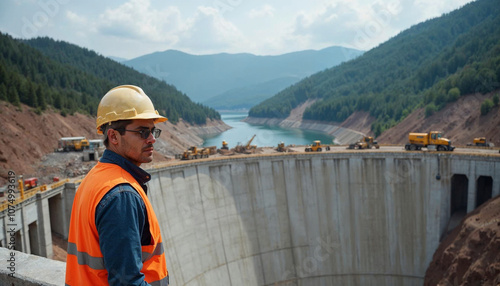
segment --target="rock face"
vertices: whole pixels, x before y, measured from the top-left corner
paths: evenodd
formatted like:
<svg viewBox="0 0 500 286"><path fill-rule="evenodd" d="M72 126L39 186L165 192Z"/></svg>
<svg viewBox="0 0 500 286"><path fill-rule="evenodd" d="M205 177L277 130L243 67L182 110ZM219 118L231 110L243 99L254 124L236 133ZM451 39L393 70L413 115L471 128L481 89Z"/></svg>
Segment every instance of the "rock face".
<svg viewBox="0 0 500 286"><path fill-rule="evenodd" d="M500 196L490 200L464 218L459 226L454 229L441 243L434 255L432 260L426 272L424 285L428 286L435 285L490 285L495 286L500 285Z"/></svg>

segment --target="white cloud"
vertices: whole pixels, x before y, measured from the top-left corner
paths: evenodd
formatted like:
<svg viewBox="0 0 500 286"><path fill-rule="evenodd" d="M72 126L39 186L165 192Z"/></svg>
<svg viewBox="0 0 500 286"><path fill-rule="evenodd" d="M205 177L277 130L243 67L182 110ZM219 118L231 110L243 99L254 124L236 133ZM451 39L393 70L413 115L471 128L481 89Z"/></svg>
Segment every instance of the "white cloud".
<svg viewBox="0 0 500 286"><path fill-rule="evenodd" d="M88 22L86 18L77 14L73 12L68 10L67 12L66 10L66 17L70 22L79 26L84 26L88 24Z"/></svg>
<svg viewBox="0 0 500 286"><path fill-rule="evenodd" d="M321 8L307 14L303 12L296 16L292 37L296 37L308 42L309 45L320 45L324 46L335 45L342 45L364 50L368 49L393 35L397 30L392 25L392 23L398 15L401 9L399 2L395 1L389 2L375 1L371 5L358 3L363 1L359 0L357 1L338 1L332 4L328 4Z"/></svg>
<svg viewBox="0 0 500 286"><path fill-rule="evenodd" d="M176 46L183 49L200 53L211 53L229 51L236 49L244 49L246 40L236 26L223 18L218 9L207 7L198 7L197 11L194 17L188 19L186 23L186 28L180 36L180 40Z"/></svg>
<svg viewBox="0 0 500 286"><path fill-rule="evenodd" d="M250 10L249 14L249 18L253 19L255 18L274 17L274 15L275 9L270 5L265 5L259 9L254 9Z"/></svg>
<svg viewBox="0 0 500 286"><path fill-rule="evenodd" d="M473 0L315 0L311 1L287 0L264 1L222 0L209 1L197 0L184 1L120 0L99 1L95 0L79 1L57 0L14 0L0 2L0 30L18 37L47 36L81 45L106 55L115 55L128 58L168 49L176 49L195 54L227 52L231 53L248 52L261 55L278 54L307 49L318 49L334 45L341 45L366 50L376 46L415 24L461 7Z"/></svg>
<svg viewBox="0 0 500 286"><path fill-rule="evenodd" d="M149 0L131 0L114 9L109 9L99 16L98 25L99 31L104 34L121 38L134 38L138 40L142 40L156 42L175 43L177 40L176 34L182 29L180 11L176 8L172 7L168 7L162 10L156 10L151 8Z"/></svg>

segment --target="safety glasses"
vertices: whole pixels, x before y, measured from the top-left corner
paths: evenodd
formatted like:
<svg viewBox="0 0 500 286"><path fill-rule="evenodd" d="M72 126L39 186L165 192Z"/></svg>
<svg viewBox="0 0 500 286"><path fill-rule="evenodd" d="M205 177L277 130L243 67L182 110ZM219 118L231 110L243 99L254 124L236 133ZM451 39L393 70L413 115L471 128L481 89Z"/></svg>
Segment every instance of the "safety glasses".
<svg viewBox="0 0 500 286"><path fill-rule="evenodd" d="M146 139L149 138L150 134L153 134L153 136L156 140L160 135L162 130L155 127L154 127L151 129L132 130L122 129L124 131L134 132L140 134L140 135L142 139Z"/></svg>

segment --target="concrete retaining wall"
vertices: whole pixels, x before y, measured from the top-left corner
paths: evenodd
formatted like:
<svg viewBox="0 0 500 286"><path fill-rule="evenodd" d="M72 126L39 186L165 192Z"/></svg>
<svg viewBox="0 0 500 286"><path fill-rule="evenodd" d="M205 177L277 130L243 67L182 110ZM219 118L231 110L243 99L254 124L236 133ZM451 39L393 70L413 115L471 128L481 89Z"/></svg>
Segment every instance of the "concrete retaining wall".
<svg viewBox="0 0 500 286"><path fill-rule="evenodd" d="M427 267L450 218L450 182L453 174L457 172L471 176L472 183L479 174L494 177L494 196L499 194L500 164L497 159L485 157L457 156L452 154L394 153L362 153L292 155L219 160L195 164L186 164L152 171L149 194L160 221L166 246L167 261L172 283L176 285L421 285Z"/></svg>

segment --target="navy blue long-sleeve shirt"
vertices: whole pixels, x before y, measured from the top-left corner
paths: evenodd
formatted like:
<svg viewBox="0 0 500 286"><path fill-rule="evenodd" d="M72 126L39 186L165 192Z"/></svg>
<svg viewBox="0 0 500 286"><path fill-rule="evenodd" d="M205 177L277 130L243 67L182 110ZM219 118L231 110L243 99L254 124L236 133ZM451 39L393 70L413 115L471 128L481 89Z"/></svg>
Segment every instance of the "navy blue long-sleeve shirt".
<svg viewBox="0 0 500 286"><path fill-rule="evenodd" d="M139 271L142 269L142 252L141 245L147 245L151 243L151 238L146 207L144 202L139 194L130 184L122 184L114 187L103 197L96 208L95 217L95 221L99 237L99 243L101 251L104 257L104 263L108 273L108 279L109 285L135 285L139 286L149 285L145 280L144 274ZM109 150L105 150L100 162L105 163L110 163L118 165L131 174L143 188L146 193L147 191L146 182L150 181L150 174L121 156Z"/></svg>

